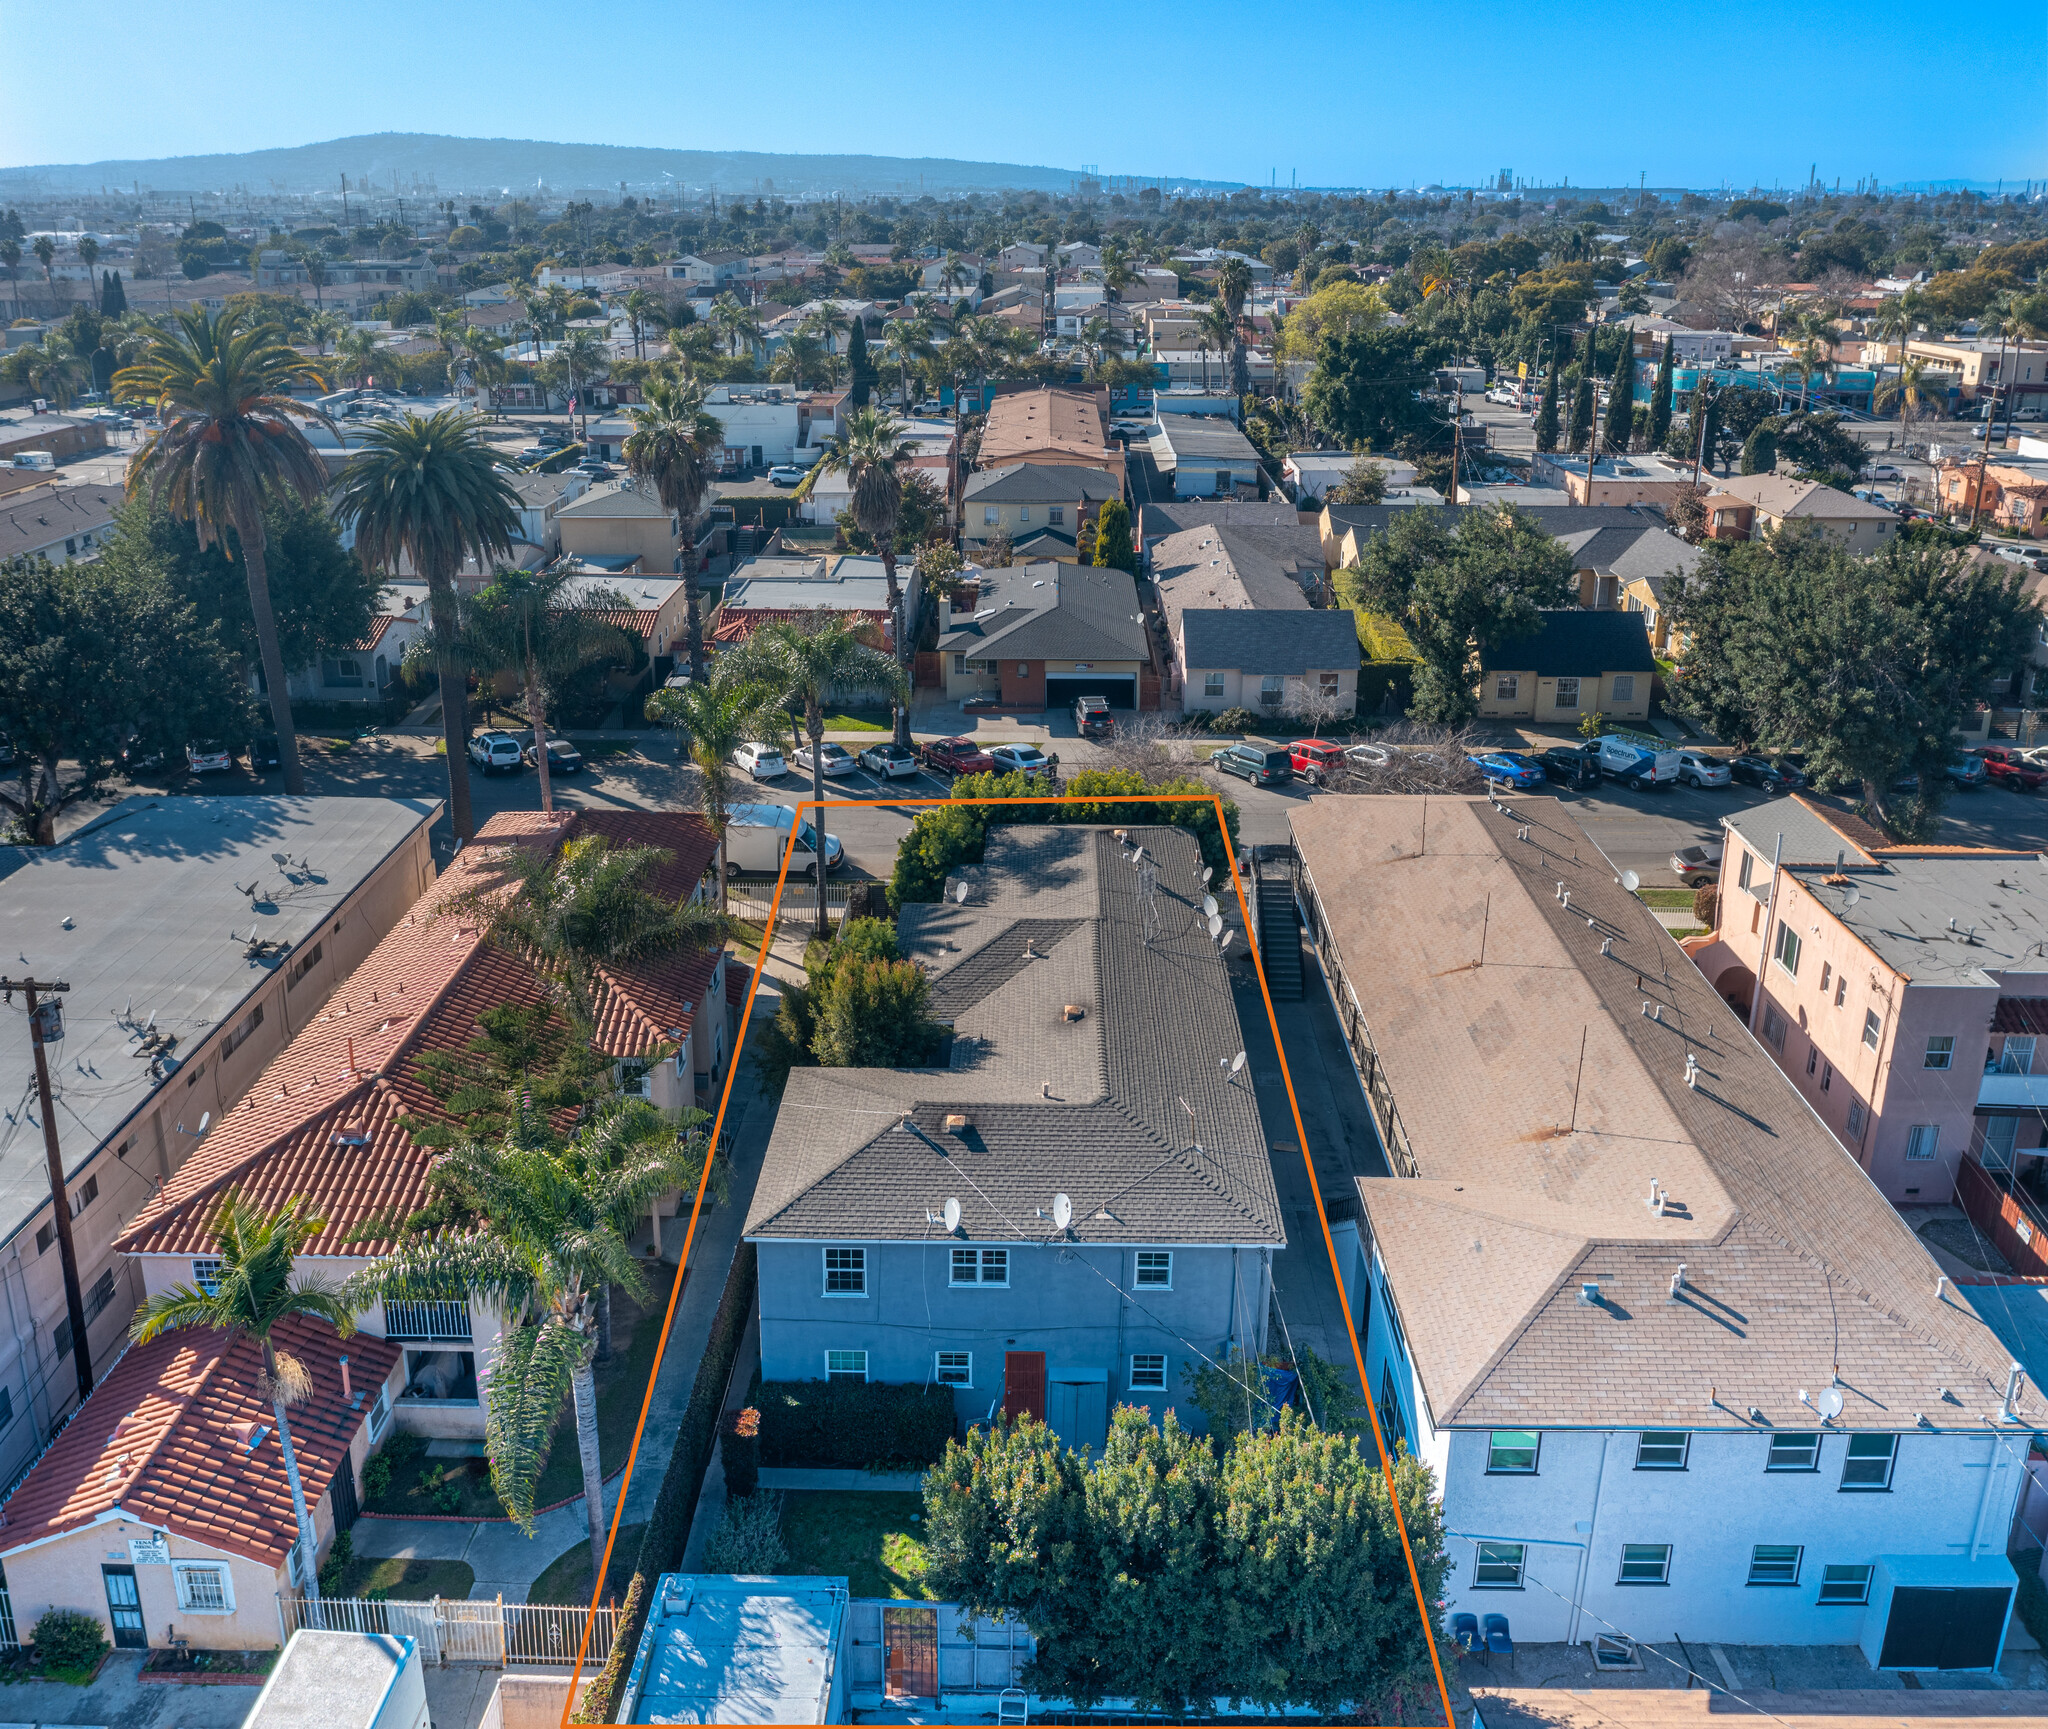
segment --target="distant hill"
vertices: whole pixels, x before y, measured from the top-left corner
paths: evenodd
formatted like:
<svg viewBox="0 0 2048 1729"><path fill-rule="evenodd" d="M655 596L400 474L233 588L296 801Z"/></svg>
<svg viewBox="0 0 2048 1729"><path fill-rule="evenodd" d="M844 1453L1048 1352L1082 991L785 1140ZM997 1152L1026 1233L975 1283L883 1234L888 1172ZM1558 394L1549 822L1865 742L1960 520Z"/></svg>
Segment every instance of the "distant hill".
<svg viewBox="0 0 2048 1729"><path fill-rule="evenodd" d="M939 193L1013 188L1065 193L1081 175L1078 169L933 158L681 150L423 134L383 133L245 153L0 168L0 194L32 195L142 186L160 193L217 191L235 187L292 193L335 190L346 173L352 190L366 177L373 191L414 193L416 179L448 197L469 193L515 194L542 181L554 195L615 188L624 180L635 194L680 181L695 192L713 186L723 193ZM1184 185L1236 184L1175 180Z"/></svg>

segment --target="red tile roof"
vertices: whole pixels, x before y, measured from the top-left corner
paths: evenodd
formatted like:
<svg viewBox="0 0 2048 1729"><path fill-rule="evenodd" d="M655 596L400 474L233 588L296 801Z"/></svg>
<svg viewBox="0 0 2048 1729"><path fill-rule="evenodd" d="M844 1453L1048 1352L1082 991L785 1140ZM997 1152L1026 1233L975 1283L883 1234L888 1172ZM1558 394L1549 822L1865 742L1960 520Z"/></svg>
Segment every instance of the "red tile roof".
<svg viewBox="0 0 2048 1729"><path fill-rule="evenodd" d="M655 878L658 891L676 899L693 892L716 853L710 827L695 813L627 811L501 813L334 993L325 1011L297 1034L157 1196L118 1236L115 1245L128 1254L189 1254L208 1249L211 1210L231 1187L268 1207L302 1196L326 1225L308 1253L356 1257L387 1253L393 1245L386 1236L349 1240L358 1227L380 1219L400 1220L426 1203L431 1150L417 1145L399 1125L400 1116L441 1117L443 1106L418 1079L416 1059L423 1051L461 1051L476 1035L478 1019L491 1006L537 1003L544 993L535 973L517 958L487 944L478 927L440 911L482 881L495 842L547 843L597 833L613 846L658 845L675 855ZM598 1048L616 1056L635 1056L689 1028L717 956L681 955L614 971L600 1009Z"/></svg>
<svg viewBox="0 0 2048 1729"><path fill-rule="evenodd" d="M249 1336L191 1329L128 1350L0 1511L0 1553L86 1525L110 1511L271 1567L283 1565L297 1530L272 1410L255 1390L262 1367L261 1349ZM363 1333L343 1341L324 1323L292 1318L273 1333L275 1347L303 1362L313 1381L312 1395L287 1416L309 1511L326 1492L402 1348ZM344 1400L338 1358L347 1355L355 1401ZM252 1451L246 1443L250 1423L264 1431Z"/></svg>
<svg viewBox="0 0 2048 1729"><path fill-rule="evenodd" d="M2000 997L1996 1007L1990 1031L1996 1034L2048 1034L2048 997Z"/></svg>

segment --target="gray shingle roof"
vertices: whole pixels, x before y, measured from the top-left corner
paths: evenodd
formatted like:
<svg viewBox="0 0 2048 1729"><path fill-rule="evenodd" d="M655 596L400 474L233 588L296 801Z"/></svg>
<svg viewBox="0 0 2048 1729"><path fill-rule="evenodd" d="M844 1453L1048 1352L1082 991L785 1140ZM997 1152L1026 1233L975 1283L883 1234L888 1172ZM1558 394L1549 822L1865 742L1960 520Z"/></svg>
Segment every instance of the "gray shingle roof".
<svg viewBox="0 0 2048 1729"><path fill-rule="evenodd" d="M1256 528L1295 532L1309 557L1319 557L1320 539L1314 526L1302 524L1294 506L1282 498L1264 501L1216 499L1173 500L1145 503L1140 508L1140 537L1147 543L1182 530L1221 524L1235 529Z"/></svg>
<svg viewBox="0 0 2048 1729"><path fill-rule="evenodd" d="M960 621L939 640L939 651L1015 659L1148 660L1149 650L1133 578L1121 570L1048 562L985 571L979 575L980 610L991 611L986 619Z"/></svg>
<svg viewBox="0 0 2048 1729"><path fill-rule="evenodd" d="M1589 677L1610 672L1652 672L1656 668L1643 613L1624 611L1600 611L1562 608L1540 610L1537 631L1490 646L1481 653L1481 670L1533 671L1538 677L1574 676Z"/></svg>
<svg viewBox="0 0 2048 1729"><path fill-rule="evenodd" d="M1355 670L1361 653L1353 614L1345 609L1299 611L1189 611L1183 615L1184 654L1189 671L1232 669L1248 674L1302 675L1310 672Z"/></svg>
<svg viewBox="0 0 2048 1729"><path fill-rule="evenodd" d="M968 478L964 497L971 502L1068 503L1083 500L1093 503L1121 497L1121 489L1114 477L1101 470L1079 465L1017 463L978 472Z"/></svg>
<svg viewBox="0 0 2048 1729"><path fill-rule="evenodd" d="M918 1240L933 1231L925 1216L949 1196L962 1202L964 1237L1012 1241L1051 1234L1037 1213L1060 1191L1074 1200L1073 1237L1084 1242L1282 1244L1285 1233L1253 1088L1222 1065L1242 1043L1225 963L1201 925L1200 847L1186 830L1135 829L1157 870L1158 927L1150 941L1137 872L1106 830L1066 826L992 829L983 865L955 873L970 885L969 905L906 906L900 924L903 952L935 969L934 1005L952 1018L957 1040L953 1067L932 1072L797 1068L785 1091L746 1228L750 1237ZM949 1112L971 1119L965 1131L945 1131ZM1041 959L1023 957L1026 936Z"/></svg>

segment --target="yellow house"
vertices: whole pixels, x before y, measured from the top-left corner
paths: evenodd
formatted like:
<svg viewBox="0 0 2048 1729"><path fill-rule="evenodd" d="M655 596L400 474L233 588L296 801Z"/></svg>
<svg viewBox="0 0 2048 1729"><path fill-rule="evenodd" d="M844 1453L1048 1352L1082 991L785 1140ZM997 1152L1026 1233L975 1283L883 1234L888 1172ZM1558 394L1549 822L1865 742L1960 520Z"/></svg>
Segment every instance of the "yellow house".
<svg viewBox="0 0 2048 1729"><path fill-rule="evenodd" d="M249 1337L194 1328L130 1349L12 1494L0 1519L0 1553L18 1633L24 1637L51 1607L80 1611L102 1622L115 1648L162 1647L178 1637L201 1649L266 1649L282 1643L279 1597L295 1590L296 1519L271 1405L257 1391L263 1370L262 1348ZM276 1349L305 1367L313 1390L288 1413L294 1451L319 1550L354 1519L361 1499L361 1471L372 1447L388 1433L403 1384L401 1347L361 1332L343 1341L327 1324L293 1318L272 1333Z"/></svg>
<svg viewBox="0 0 2048 1729"><path fill-rule="evenodd" d="M1593 611L1567 608L1541 610L1537 630L1482 651L1478 709L1483 717L1528 720L1538 724L1573 724L1594 711L1615 721L1647 719L1656 667L1643 614L1630 611Z"/></svg>
<svg viewBox="0 0 2048 1729"><path fill-rule="evenodd" d="M634 568L632 561L637 560L637 572L648 575L668 575L676 571L678 523L656 498L630 483L594 487L558 510L555 517L562 551L619 573Z"/></svg>

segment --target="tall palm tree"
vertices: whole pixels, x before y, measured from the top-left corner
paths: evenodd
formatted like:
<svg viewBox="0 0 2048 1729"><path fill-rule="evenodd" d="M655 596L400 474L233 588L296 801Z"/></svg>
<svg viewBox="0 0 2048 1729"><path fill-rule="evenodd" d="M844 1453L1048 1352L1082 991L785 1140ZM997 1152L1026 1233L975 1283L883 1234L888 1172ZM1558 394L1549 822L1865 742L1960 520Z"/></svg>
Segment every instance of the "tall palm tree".
<svg viewBox="0 0 2048 1729"><path fill-rule="evenodd" d="M13 318L21 318L21 306L18 287L18 268L23 254L20 242L10 237L0 241L0 262L5 264L8 274Z"/></svg>
<svg viewBox="0 0 2048 1729"><path fill-rule="evenodd" d="M636 287L626 295L623 305L632 330L636 360L644 357L644 333L650 322L650 315L658 304L644 288Z"/></svg>
<svg viewBox="0 0 2048 1729"><path fill-rule="evenodd" d="M819 802L814 821L820 835L816 848L816 924L821 935L827 927L822 754L825 703L836 689L888 689L900 710L907 709L910 689L895 659L862 641L851 623L838 615L810 614L803 621L762 627L724 657L733 677L766 687L783 704L801 706L810 750L813 799Z"/></svg>
<svg viewBox="0 0 2048 1729"><path fill-rule="evenodd" d="M1946 399L1946 373L1936 377L1931 375L1933 363L1930 357L1916 355L1903 359L1899 377L1883 385L1874 395L1873 409L1891 401L1897 401L1900 421L1900 441L1902 452L1907 442L1908 412L1918 413L1923 406Z"/></svg>
<svg viewBox="0 0 2048 1729"><path fill-rule="evenodd" d="M1105 241L1101 250L1104 287L1110 300L1119 302L1123 290L1136 280L1136 272L1132 267L1127 253L1122 243L1113 238Z"/></svg>
<svg viewBox="0 0 2048 1729"><path fill-rule="evenodd" d="M465 608L464 639L469 662L487 676L501 670L513 673L521 683L533 739L541 810L553 811L546 716L548 697L577 672L608 658L631 659L634 640L614 620L631 608L625 597L604 589L578 592L579 579L566 566L546 572L503 571Z"/></svg>
<svg viewBox="0 0 2048 1729"><path fill-rule="evenodd" d="M379 1300L482 1298L503 1309L508 1324L487 1380L486 1442L493 1486L513 1521L532 1534L534 1496L567 1392L572 1402L594 1576L602 1572L605 1534L595 1379L600 1292L616 1282L637 1299L649 1294L647 1279L627 1241L626 1228L664 1193L694 1182L707 1151L702 1133L679 1127L639 1100L613 1103L566 1140L549 1133L545 1121L526 1113L499 1145L460 1144L441 1155L438 1167L489 1224L489 1230L414 1238L348 1281L346 1299L360 1307Z"/></svg>
<svg viewBox="0 0 2048 1729"><path fill-rule="evenodd" d="M634 429L625 441L623 453L630 473L652 481L661 504L676 516L689 543L680 556L686 603L689 659L692 679L701 683L706 674L694 533L695 519L711 480L711 464L724 446L724 428L703 406L705 389L693 380L656 374L647 381L644 404L627 410Z"/></svg>
<svg viewBox="0 0 2048 1729"><path fill-rule="evenodd" d="M818 377L827 359L820 340L799 328L786 338L770 369L770 379L785 380L803 388Z"/></svg>
<svg viewBox="0 0 2048 1729"><path fill-rule="evenodd" d="M87 304L94 304L98 298L97 280L93 270L100 255L101 248L97 240L89 234L81 236L76 249L78 257L88 270Z"/></svg>
<svg viewBox="0 0 2048 1729"><path fill-rule="evenodd" d="M504 353L504 337L480 325L471 329L463 340L464 368L484 405L495 411L494 403L487 393L490 387L504 381L509 374L510 367Z"/></svg>
<svg viewBox="0 0 2048 1729"><path fill-rule="evenodd" d="M846 415L846 432L834 442L821 464L826 472L846 472L852 485L851 512L860 528L870 536L882 561L891 614L894 650L903 684L908 689L914 640L905 611L897 571L896 539L904 495L903 470L917 447L901 436L901 425L882 411L867 407ZM907 749L911 740L907 697L894 714L895 741Z"/></svg>
<svg viewBox="0 0 2048 1729"><path fill-rule="evenodd" d="M1225 259L1216 271L1215 286L1218 299L1229 317L1231 333L1229 350L1233 393L1243 396L1249 389L1249 376L1241 329L1245 306L1251 294L1253 282L1250 266L1241 258L1233 256Z"/></svg>
<svg viewBox="0 0 2048 1729"><path fill-rule="evenodd" d="M939 274L940 285L950 292L964 286L970 279L970 273L957 250L948 250Z"/></svg>
<svg viewBox="0 0 2048 1729"><path fill-rule="evenodd" d="M1212 349L1227 355L1235 344L1236 324L1227 309L1217 304L1204 308L1195 315L1193 322L1203 361L1203 388L1206 393L1209 385L1208 356Z"/></svg>
<svg viewBox="0 0 2048 1729"><path fill-rule="evenodd" d="M335 371L355 385L361 385L373 372L377 347L375 333L351 328L338 335L334 343Z"/></svg>
<svg viewBox="0 0 2048 1729"><path fill-rule="evenodd" d="M54 305L55 298L52 265L56 249L54 241L48 234L37 236L31 248L45 272L46 286Z"/></svg>
<svg viewBox="0 0 2048 1729"><path fill-rule="evenodd" d="M317 311L307 322L305 336L314 343L320 355L324 357L329 347L350 332L350 321L338 312Z"/></svg>
<svg viewBox="0 0 2048 1729"><path fill-rule="evenodd" d="M832 300L825 300L817 303L808 313L806 321L823 341L827 355L837 353L836 339L847 334L851 326L851 318L845 309Z"/></svg>
<svg viewBox="0 0 2048 1729"><path fill-rule="evenodd" d="M261 1392L271 1403L296 1522L299 1574L308 1598L318 1601L317 1542L290 1430L287 1407L309 1396L312 1381L303 1363L277 1350L272 1336L279 1323L292 1318L326 1321L344 1338L354 1331L354 1310L343 1297L308 1278L295 1278L297 1256L326 1227L324 1218L304 1216L299 1199L268 1215L230 1190L216 1210L209 1227L220 1263L213 1292L177 1285L154 1294L136 1316L130 1331L134 1343L145 1344L166 1332L194 1326L249 1336L259 1345L265 1366Z"/></svg>
<svg viewBox="0 0 2048 1729"><path fill-rule="evenodd" d="M607 373L610 362L610 347L591 330L576 330L563 341L557 352L566 370L572 401L579 412L582 436L587 437L589 404L582 388Z"/></svg>
<svg viewBox="0 0 2048 1729"><path fill-rule="evenodd" d="M709 680L700 679L684 688L665 688L651 694L645 706L648 720L677 728L699 773L698 794L703 815L723 844L736 774L732 757L742 743L775 735L787 728L787 712L775 705L773 691L722 670ZM720 911L726 907L726 879L722 872L719 881Z"/></svg>
<svg viewBox="0 0 2048 1729"><path fill-rule="evenodd" d="M452 824L459 841L474 838L468 779L466 689L454 582L466 559L473 556L481 568L510 557L521 504L471 415L460 409L374 422L341 474L335 508L338 519L355 523L357 553L369 567L395 576L404 561L427 583L440 689Z"/></svg>
<svg viewBox="0 0 2048 1729"><path fill-rule="evenodd" d="M1800 407L1803 414L1808 406L1810 383L1812 376L1832 377L1835 365L1833 354L1836 334L1831 320L1822 308L1810 308L1800 312L1792 324L1790 333L1794 339L1790 348L1802 379Z"/></svg>
<svg viewBox="0 0 2048 1729"><path fill-rule="evenodd" d="M912 401L908 380L911 373L933 357L936 351L929 322L921 318L894 319L884 328L883 351L885 357L897 365L904 409L908 410Z"/></svg>
<svg viewBox="0 0 2048 1729"><path fill-rule="evenodd" d="M239 307L215 315L194 306L181 311L113 381L117 398L149 405L164 425L140 445L129 467L127 489L131 498L145 489L175 516L193 523L201 549L218 542L229 555L225 531L232 526L242 553L259 654L288 794L304 794L304 782L295 743L287 681L269 589L263 508L272 492L312 503L328 490L327 470L297 422L333 423L323 412L287 394L295 386L323 384L311 360L286 345L273 325L249 322Z"/></svg>

